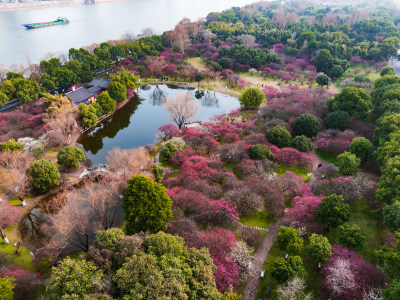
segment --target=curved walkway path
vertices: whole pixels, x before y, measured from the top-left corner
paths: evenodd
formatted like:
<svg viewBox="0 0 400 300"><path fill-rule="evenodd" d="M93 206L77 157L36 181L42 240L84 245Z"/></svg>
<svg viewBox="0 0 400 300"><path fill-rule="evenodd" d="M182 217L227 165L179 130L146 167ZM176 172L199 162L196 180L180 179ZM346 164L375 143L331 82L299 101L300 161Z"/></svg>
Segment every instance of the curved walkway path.
<svg viewBox="0 0 400 300"><path fill-rule="evenodd" d="M253 258L252 265L251 269L250 269L248 278L243 294L243 300L252 300L256 299L259 282L263 264L267 258L268 254L272 247L275 241L280 226L284 225L283 219L279 219L277 222L269 227L269 231L265 238L263 239L262 243L259 247Z"/></svg>

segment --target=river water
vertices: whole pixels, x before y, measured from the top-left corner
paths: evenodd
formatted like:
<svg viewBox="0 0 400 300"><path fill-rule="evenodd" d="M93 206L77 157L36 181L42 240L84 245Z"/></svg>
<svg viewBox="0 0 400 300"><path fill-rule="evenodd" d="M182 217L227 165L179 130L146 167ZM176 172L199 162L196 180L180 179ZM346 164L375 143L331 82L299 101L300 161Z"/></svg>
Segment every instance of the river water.
<svg viewBox="0 0 400 300"><path fill-rule="evenodd" d="M84 5L44 8L14 11L0 12L0 36L1 40L0 51L0 64L6 65L26 63L28 55L31 61L37 63L49 52L56 54L66 53L71 47L76 48L96 42L103 42L109 39L117 39L127 32L138 34L145 28L151 28L158 33L171 29L185 16L193 20L206 17L209 12L225 10L233 6L242 6L256 1L253 0L130 0L132 1L100 3L93 5ZM55 20L59 16L70 18L70 24L59 25L30 30L25 29L21 24Z"/></svg>
<svg viewBox="0 0 400 300"><path fill-rule="evenodd" d="M115 147L119 147L123 149L128 149L149 144L154 144L156 131L159 126L171 123L163 106L163 98L180 93L189 93L193 98L197 100L200 106L199 112L193 117L191 121L207 121L211 117L215 115L223 114L233 109L239 108L239 103L236 97L216 92L206 91L191 88L179 87L172 85L161 84L157 85L148 85L138 88L136 92L137 96L133 98L122 108L114 113L110 118L103 122L93 130L83 135L78 141L82 145L85 150L87 157L92 160L93 164L105 163L107 152Z"/></svg>

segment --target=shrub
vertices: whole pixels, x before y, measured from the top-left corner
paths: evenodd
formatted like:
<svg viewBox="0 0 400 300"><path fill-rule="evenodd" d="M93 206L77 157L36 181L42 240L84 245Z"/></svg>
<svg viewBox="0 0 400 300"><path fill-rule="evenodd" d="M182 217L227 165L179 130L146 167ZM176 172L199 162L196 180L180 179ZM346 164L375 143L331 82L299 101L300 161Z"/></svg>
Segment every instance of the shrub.
<svg viewBox="0 0 400 300"><path fill-rule="evenodd" d="M5 150L14 151L20 151L24 150L23 145L21 142L14 140L16 139L11 139L6 142L1 142L0 145L0 151L7 151Z"/></svg>
<svg viewBox="0 0 400 300"><path fill-rule="evenodd" d="M239 97L239 101L242 107L247 108L257 107L264 101L265 97L265 95L259 88L255 87L246 87L241 93Z"/></svg>
<svg viewBox="0 0 400 300"><path fill-rule="evenodd" d="M153 172L155 177L155 181L158 183L161 183L164 177L165 173L165 169L161 166L158 164L154 164L153 167Z"/></svg>
<svg viewBox="0 0 400 300"><path fill-rule="evenodd" d="M272 160L275 158L274 157L269 147L265 145L256 144L249 147L248 151L249 153L249 157L256 160L260 160L267 159Z"/></svg>
<svg viewBox="0 0 400 300"><path fill-rule="evenodd" d="M368 160L370 158L372 154L372 150L373 146L371 142L367 139L363 137L358 137L353 139L349 147L349 149L350 153L354 154L360 159L364 162Z"/></svg>
<svg viewBox="0 0 400 300"><path fill-rule="evenodd" d="M289 142L290 142L291 136L289 132L283 127L279 125L278 125L269 129L265 132L266 138L267 136L268 141L277 146L282 148L288 146Z"/></svg>
<svg viewBox="0 0 400 300"><path fill-rule="evenodd" d="M58 185L59 184L60 174L56 166L52 163L46 160L38 160L33 163L27 171L30 176L32 180L32 187L42 192L45 192Z"/></svg>
<svg viewBox="0 0 400 300"><path fill-rule="evenodd" d="M321 85L319 86L325 86L323 85L329 86L329 78L328 76L324 74L321 74L317 76L316 80L317 84Z"/></svg>
<svg viewBox="0 0 400 300"><path fill-rule="evenodd" d="M293 130L296 135L304 135L308 137L312 137L316 136L321 129L321 125L316 116L312 114L303 114L296 118L292 125Z"/></svg>
<svg viewBox="0 0 400 300"><path fill-rule="evenodd" d="M328 114L324 121L325 128L330 129L337 129L342 131L347 129L349 125L350 121L350 116L347 112L343 111L335 111Z"/></svg>
<svg viewBox="0 0 400 300"><path fill-rule="evenodd" d="M388 75L397 75L395 69L393 67L389 66L386 66L382 68L380 74L381 77Z"/></svg>
<svg viewBox="0 0 400 300"><path fill-rule="evenodd" d="M290 147L294 148L302 152L312 152L314 148L313 142L312 142L311 138L307 137L303 135L299 135L292 139L292 140L289 145L290 145Z"/></svg>
<svg viewBox="0 0 400 300"><path fill-rule="evenodd" d="M66 166L68 168L76 168L79 166L79 162L85 160L85 156L82 150L78 148L70 146L64 146L57 154L57 162L58 164Z"/></svg>
<svg viewBox="0 0 400 300"><path fill-rule="evenodd" d="M226 58L223 58L218 61L218 62L220 66L224 69L232 69L233 65L232 61L230 59Z"/></svg>
<svg viewBox="0 0 400 300"><path fill-rule="evenodd" d="M329 73L331 77L338 78L342 76L344 72L343 67L339 65L334 65L336 66L333 66Z"/></svg>
<svg viewBox="0 0 400 300"><path fill-rule="evenodd" d="M357 173L360 167L360 159L355 155L349 152L345 151L337 157L336 161L339 168L339 171L344 175L353 175Z"/></svg>
<svg viewBox="0 0 400 300"><path fill-rule="evenodd" d="M337 242L346 246L350 248L362 248L365 243L366 237L362 229L361 229L359 225L355 224L351 225L347 224L345 224L338 227L338 229Z"/></svg>
<svg viewBox="0 0 400 300"><path fill-rule="evenodd" d="M169 141L162 146L161 145L160 153L164 159L168 161L173 154L174 154L176 150L176 146L170 141Z"/></svg>

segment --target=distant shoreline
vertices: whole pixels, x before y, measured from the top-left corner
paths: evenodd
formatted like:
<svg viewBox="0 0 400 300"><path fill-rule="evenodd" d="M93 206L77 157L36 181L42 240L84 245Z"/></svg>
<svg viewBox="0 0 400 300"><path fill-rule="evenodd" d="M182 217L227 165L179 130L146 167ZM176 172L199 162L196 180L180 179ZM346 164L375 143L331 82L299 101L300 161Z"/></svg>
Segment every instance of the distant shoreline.
<svg viewBox="0 0 400 300"><path fill-rule="evenodd" d="M0 6L0 12L12 11L23 10L43 8L57 7L62 6L76 6L85 4L85 0L54 0L50 1L31 2L25 3L1 3ZM131 1L129 0L96 0L96 3L113 2L122 2Z"/></svg>

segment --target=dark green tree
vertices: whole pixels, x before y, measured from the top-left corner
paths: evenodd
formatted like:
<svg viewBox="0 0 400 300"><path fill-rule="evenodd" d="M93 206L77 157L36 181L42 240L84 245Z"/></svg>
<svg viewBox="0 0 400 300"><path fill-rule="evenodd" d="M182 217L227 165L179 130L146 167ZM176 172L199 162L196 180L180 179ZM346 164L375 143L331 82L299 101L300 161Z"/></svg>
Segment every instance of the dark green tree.
<svg viewBox="0 0 400 300"><path fill-rule="evenodd" d="M126 232L129 234L142 231L155 232L167 229L168 224L173 218L171 207L172 207L172 201L166 192L165 187L142 175L134 175L131 180L128 180L128 187L124 196L122 199L122 205L126 222Z"/></svg>
<svg viewBox="0 0 400 300"><path fill-rule="evenodd" d="M82 298L86 295L95 293L101 289L100 285L105 282L103 273L95 267L92 263L82 259L72 259L68 257L63 259L58 267L53 269L51 276L46 285L46 294L48 299L77 298Z"/></svg>
<svg viewBox="0 0 400 300"><path fill-rule="evenodd" d="M380 74L381 77L388 75L397 75L395 69L393 67L389 66L386 66L382 68Z"/></svg>
<svg viewBox="0 0 400 300"><path fill-rule="evenodd" d="M46 160L38 160L31 164L30 168L27 170L27 174L31 177L31 183L33 188L38 190L42 192L45 192L58 185L59 184L60 174L56 166L52 163Z"/></svg>
<svg viewBox="0 0 400 300"><path fill-rule="evenodd" d="M15 279L14 277L10 277L7 276L0 278L0 299L3 300L13 300L14 298L14 283Z"/></svg>
<svg viewBox="0 0 400 300"><path fill-rule="evenodd" d="M359 171L361 159L356 156L356 155L346 151L337 156L336 163L339 168L340 173L347 176L356 174Z"/></svg>
<svg viewBox="0 0 400 300"><path fill-rule="evenodd" d="M303 114L296 118L292 125L293 132L297 135L303 135L311 138L312 137L316 136L321 129L321 125L316 116L312 114Z"/></svg>
<svg viewBox="0 0 400 300"><path fill-rule="evenodd" d="M257 144L249 147L248 151L250 158L257 160L261 160L266 159L273 160L274 158L274 156L271 151L269 147L265 145Z"/></svg>
<svg viewBox="0 0 400 300"><path fill-rule="evenodd" d="M382 224L383 224L387 226L393 231L397 231L400 227L400 201L396 200L391 204L383 207L382 212L383 219Z"/></svg>
<svg viewBox="0 0 400 300"><path fill-rule="evenodd" d="M110 97L116 101L118 102L122 102L126 100L127 95L126 86L123 84L117 81L113 80L114 81L111 81L108 87L108 92Z"/></svg>
<svg viewBox="0 0 400 300"><path fill-rule="evenodd" d="M400 299L400 280L398 279L394 279L390 284L388 288L382 290L383 299L388 300L395 300Z"/></svg>
<svg viewBox="0 0 400 300"><path fill-rule="evenodd" d="M327 74L329 74L329 72L332 67L334 62L334 58L329 50L325 49L321 49L317 55L314 61L314 63L318 71L319 72L323 72Z"/></svg>
<svg viewBox="0 0 400 300"><path fill-rule="evenodd" d="M59 150L59 151L57 155L57 162L58 164L66 166L68 168L76 168L79 166L79 162L85 160L85 156L82 150L76 147L68 146L66 146Z"/></svg>
<svg viewBox="0 0 400 300"><path fill-rule="evenodd" d="M317 210L316 214L318 218L322 223L326 223L329 226L336 227L341 225L345 222L349 220L350 214L350 209L349 205L345 203L343 196L341 195L332 194L323 198L323 199Z"/></svg>
<svg viewBox="0 0 400 300"><path fill-rule="evenodd" d="M278 234L276 238L276 244L279 249L288 253L292 255L297 255L301 253L303 249L304 241L302 237L300 237L300 232L296 229L290 227L280 226Z"/></svg>
<svg viewBox="0 0 400 300"><path fill-rule="evenodd" d="M309 243L307 247L307 251L309 255L313 258L315 263L317 262L320 263L326 263L332 255L331 246L328 239L322 235L317 234L313 233L309 239Z"/></svg>
<svg viewBox="0 0 400 300"><path fill-rule="evenodd" d="M98 249L101 243L101 248L104 248L110 251L116 251L119 246L119 243L121 240L125 235L123 231L119 228L109 228L111 229L101 230L96 233L96 235L94 243Z"/></svg>
<svg viewBox="0 0 400 300"><path fill-rule="evenodd" d="M349 146L349 152L356 155L363 162L367 161L372 155L372 150L373 146L371 142L367 139L363 137L357 137L355 138L354 138Z"/></svg>
<svg viewBox="0 0 400 300"><path fill-rule="evenodd" d="M373 139L374 143L377 144L381 144L383 145L387 140L388 142L389 136L390 134L400 130L400 113L395 113L383 117L378 120L377 123L377 127L374 132Z"/></svg>
<svg viewBox="0 0 400 300"><path fill-rule="evenodd" d="M161 165L157 164L153 164L153 172L155 177L155 181L158 183L161 183L163 179L165 174L165 170Z"/></svg>
<svg viewBox="0 0 400 300"><path fill-rule="evenodd" d="M318 75L316 79L316 83L322 87L322 86L326 86L328 87L330 82L329 77L325 74L321 74L319 75Z"/></svg>
<svg viewBox="0 0 400 300"><path fill-rule="evenodd" d="M343 131L347 129L349 125L350 121L350 116L346 111L342 111L338 110L330 113L327 116L324 120L324 124L325 128L330 129L337 129Z"/></svg>
<svg viewBox="0 0 400 300"><path fill-rule="evenodd" d="M287 129L279 125L277 125L265 131L265 134L269 142L279 147L287 147L290 141L291 137L291 136Z"/></svg>
<svg viewBox="0 0 400 300"><path fill-rule="evenodd" d="M239 101L242 107L247 108L251 108L258 107L264 101L265 97L265 95L259 88L255 87L246 87L241 93L239 97Z"/></svg>
<svg viewBox="0 0 400 300"><path fill-rule="evenodd" d="M110 97L110 96L107 91L103 91L97 98L96 101L100 107L103 114L109 114L115 111L116 107L116 101Z"/></svg>
<svg viewBox="0 0 400 300"><path fill-rule="evenodd" d="M333 66L329 73L331 77L336 78L338 78L342 76L344 72L343 67L339 65L334 65L336 66Z"/></svg>
<svg viewBox="0 0 400 300"><path fill-rule="evenodd" d="M400 196L400 191L398 187L400 183L400 156L395 156L387 160L381 171L381 176L378 185L378 189L375 196L378 201L385 203L391 204L395 198Z"/></svg>
<svg viewBox="0 0 400 300"><path fill-rule="evenodd" d="M163 158L168 161L172 154L173 155L177 149L175 145L172 141L169 141L162 145L160 149L160 153Z"/></svg>
<svg viewBox="0 0 400 300"><path fill-rule="evenodd" d="M354 249L361 248L365 245L366 238L365 234L359 225L355 224L351 225L347 224L343 224L338 227L337 240L337 242L346 246Z"/></svg>
<svg viewBox="0 0 400 300"><path fill-rule="evenodd" d="M228 58L221 58L218 62L220 66L224 69L231 69L233 68L233 64L231 60Z"/></svg>
<svg viewBox="0 0 400 300"><path fill-rule="evenodd" d="M293 138L289 145L289 146L298 150L302 152L312 152L314 148L313 142L312 142L311 138L307 137L303 135L301 135L294 138Z"/></svg>
<svg viewBox="0 0 400 300"><path fill-rule="evenodd" d="M306 272L301 259L299 256L291 256L286 260L283 258L278 258L273 264L272 272L271 273L272 277L276 279L280 283L284 283L290 279L296 276L302 278L306 277Z"/></svg>
<svg viewBox="0 0 400 300"><path fill-rule="evenodd" d="M81 103L79 107L80 108L79 112L79 116L82 120L82 126L85 128L90 128L96 125L98 118L96 109L92 104L88 105Z"/></svg>
<svg viewBox="0 0 400 300"><path fill-rule="evenodd" d="M0 91L0 107L2 107L9 102L9 100L8 96L4 93Z"/></svg>
<svg viewBox="0 0 400 300"><path fill-rule="evenodd" d="M337 94L332 98L328 100L328 108L330 112L339 110L348 112L350 116L363 117L368 110L372 108L371 98L370 95L365 92L363 88L349 87L345 87L341 92Z"/></svg>

